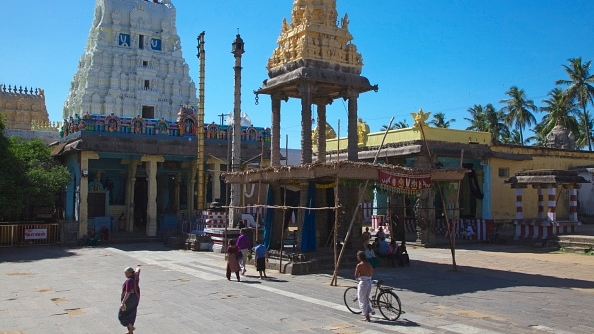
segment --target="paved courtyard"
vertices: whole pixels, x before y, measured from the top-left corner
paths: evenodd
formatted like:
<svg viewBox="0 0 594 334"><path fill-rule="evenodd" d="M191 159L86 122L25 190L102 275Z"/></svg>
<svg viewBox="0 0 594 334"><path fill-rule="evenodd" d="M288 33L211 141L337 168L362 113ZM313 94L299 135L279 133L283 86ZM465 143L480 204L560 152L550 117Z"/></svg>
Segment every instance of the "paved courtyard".
<svg viewBox="0 0 594 334"><path fill-rule="evenodd" d="M458 271L452 272L451 257L449 249L426 249L409 247L411 266L403 268L378 267L375 276L397 289L405 312L397 322L385 321L377 314L371 323L360 322L360 316L349 313L343 303L343 288L356 284L352 279L353 268L346 268L340 272L339 287L329 286L330 274L292 276L270 271L268 280L259 281L252 266L240 283L224 278L224 257L219 254L168 249L157 243L116 245L94 248L77 248L45 247L0 249L0 333L124 333L126 329L117 322L120 289L124 280L123 269L128 266L142 266L141 283L142 294L136 326L136 333L271 333L279 332L308 333L594 333L594 320L592 313L594 294L594 256L548 252L543 249L496 245L465 245L456 252Z"/></svg>

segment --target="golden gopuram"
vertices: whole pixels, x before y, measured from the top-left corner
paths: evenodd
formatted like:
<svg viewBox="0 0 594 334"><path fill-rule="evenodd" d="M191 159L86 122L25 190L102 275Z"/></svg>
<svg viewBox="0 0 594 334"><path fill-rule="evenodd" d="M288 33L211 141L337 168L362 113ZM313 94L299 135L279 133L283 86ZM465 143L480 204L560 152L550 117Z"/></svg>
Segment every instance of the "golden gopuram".
<svg viewBox="0 0 594 334"><path fill-rule="evenodd" d="M267 68L269 77L254 94L270 94L272 101L271 166L280 166L280 118L281 100L288 101L289 97L301 99L302 110L301 149L301 164L312 163L312 145L316 144L318 151L317 160L324 163L326 159L326 131L318 131L317 143L312 143L312 104L317 105L318 121L318 128L326 129L326 106L335 99L342 98L348 101L348 135L347 160L352 161L358 160L357 101L359 94L372 90L377 91L378 85L372 86L367 78L360 76L363 64L362 56L352 42L353 38L349 30L349 18L347 14L339 20L337 9L336 0L294 0L290 23L283 19L277 47L268 61Z"/></svg>

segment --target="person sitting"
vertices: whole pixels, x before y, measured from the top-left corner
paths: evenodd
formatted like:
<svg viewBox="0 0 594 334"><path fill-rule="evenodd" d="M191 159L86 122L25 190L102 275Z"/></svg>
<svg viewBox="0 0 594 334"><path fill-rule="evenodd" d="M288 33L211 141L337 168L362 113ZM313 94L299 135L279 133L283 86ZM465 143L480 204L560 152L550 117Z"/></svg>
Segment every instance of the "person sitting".
<svg viewBox="0 0 594 334"><path fill-rule="evenodd" d="M401 262L404 266L408 266L410 265L410 261L408 253L407 253L405 240L403 240L397 250L397 253L399 257Z"/></svg>
<svg viewBox="0 0 594 334"><path fill-rule="evenodd" d="M379 244L379 253L380 257L386 257L388 254L388 250L389 246L388 242L384 239L380 239Z"/></svg>
<svg viewBox="0 0 594 334"><path fill-rule="evenodd" d="M368 244L367 247L364 252L368 262L371 264L372 268L374 268L379 264L379 260L376 256L371 244Z"/></svg>
<svg viewBox="0 0 594 334"><path fill-rule="evenodd" d="M380 242L379 238L376 238L372 244L371 243L372 249L373 249L375 253L379 253L379 244Z"/></svg>
<svg viewBox="0 0 594 334"><path fill-rule="evenodd" d="M391 242L388 248L388 255L387 255L391 262L393 268L394 266L395 268L395 263L397 262L399 266L403 266L398 249L399 247L396 241L397 240L391 240Z"/></svg>
<svg viewBox="0 0 594 334"><path fill-rule="evenodd" d="M88 233L86 240L87 247L88 246L95 246L98 244L99 240L99 236L96 232L94 228L90 227L92 228L89 228Z"/></svg>
<svg viewBox="0 0 594 334"><path fill-rule="evenodd" d="M384 231L383 232L383 227L380 226L376 234L376 237L380 239L381 240L385 239L386 237L386 235Z"/></svg>
<svg viewBox="0 0 594 334"><path fill-rule="evenodd" d="M468 225L466 229L466 236L467 240L472 240L474 233L473 227L470 225Z"/></svg>
<svg viewBox="0 0 594 334"><path fill-rule="evenodd" d="M108 228L107 227L103 227L101 230L101 241L109 241L110 239L110 233Z"/></svg>

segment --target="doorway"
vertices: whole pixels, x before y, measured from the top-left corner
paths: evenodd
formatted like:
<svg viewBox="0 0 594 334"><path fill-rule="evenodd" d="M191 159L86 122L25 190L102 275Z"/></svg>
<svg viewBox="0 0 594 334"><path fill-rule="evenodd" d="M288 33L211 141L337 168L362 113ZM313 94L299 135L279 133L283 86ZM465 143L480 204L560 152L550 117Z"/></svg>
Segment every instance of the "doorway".
<svg viewBox="0 0 594 334"><path fill-rule="evenodd" d="M141 230L146 229L147 215L148 191L148 185L147 178L140 177L136 179L134 190L134 230Z"/></svg>

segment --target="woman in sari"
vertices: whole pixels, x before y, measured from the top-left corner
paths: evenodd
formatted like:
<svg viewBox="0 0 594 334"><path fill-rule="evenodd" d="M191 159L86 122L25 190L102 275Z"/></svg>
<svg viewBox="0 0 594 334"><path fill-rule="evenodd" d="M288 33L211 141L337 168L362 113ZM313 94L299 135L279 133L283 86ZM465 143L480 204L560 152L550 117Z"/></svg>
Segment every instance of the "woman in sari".
<svg viewBox="0 0 594 334"><path fill-rule="evenodd" d="M238 257L243 254L241 252L235 244L235 240L230 240L229 245L226 251L227 263L226 276L229 281L231 278L231 272L235 272L238 281L240 281L240 267Z"/></svg>
<svg viewBox="0 0 594 334"><path fill-rule="evenodd" d="M118 315L118 319L123 326L127 327L128 331L127 334L132 334L135 328L134 325L136 318L140 295L139 280L140 269L135 270L129 266L125 271L126 280L122 286L121 303L120 309Z"/></svg>

